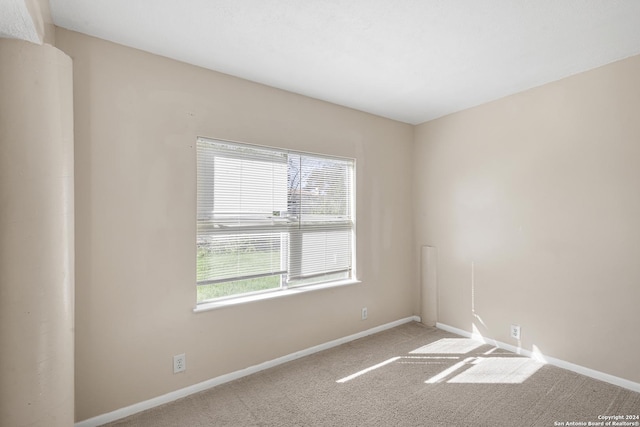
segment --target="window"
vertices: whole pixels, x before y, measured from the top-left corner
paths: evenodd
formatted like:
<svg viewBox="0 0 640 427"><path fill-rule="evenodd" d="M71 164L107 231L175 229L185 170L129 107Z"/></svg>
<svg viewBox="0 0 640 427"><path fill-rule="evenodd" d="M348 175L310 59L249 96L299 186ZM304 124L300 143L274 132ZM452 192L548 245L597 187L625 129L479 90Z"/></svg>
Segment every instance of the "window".
<svg viewBox="0 0 640 427"><path fill-rule="evenodd" d="M213 299L281 290L293 287L353 279L354 237L353 192L354 160L316 155L202 138L197 140L197 302L202 303Z"/></svg>

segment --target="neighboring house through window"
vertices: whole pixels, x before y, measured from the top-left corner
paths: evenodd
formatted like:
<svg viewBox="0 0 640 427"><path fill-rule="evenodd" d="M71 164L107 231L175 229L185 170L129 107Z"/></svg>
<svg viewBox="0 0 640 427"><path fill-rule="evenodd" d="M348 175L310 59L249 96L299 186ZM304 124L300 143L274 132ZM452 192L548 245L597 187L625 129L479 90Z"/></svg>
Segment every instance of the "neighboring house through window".
<svg viewBox="0 0 640 427"><path fill-rule="evenodd" d="M281 290L293 287L353 279L354 217L354 160L203 138L197 139L197 302L201 303L216 299Z"/></svg>

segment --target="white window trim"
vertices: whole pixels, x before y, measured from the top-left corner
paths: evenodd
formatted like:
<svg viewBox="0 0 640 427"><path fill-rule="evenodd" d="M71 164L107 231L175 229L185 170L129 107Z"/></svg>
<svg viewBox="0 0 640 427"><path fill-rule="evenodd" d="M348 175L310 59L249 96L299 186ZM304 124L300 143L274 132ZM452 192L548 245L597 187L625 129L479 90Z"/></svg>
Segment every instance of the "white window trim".
<svg viewBox="0 0 640 427"><path fill-rule="evenodd" d="M310 292L358 284L362 282L354 278L346 280L323 283L312 285L301 286L285 289L278 289L251 295L244 295L232 296L204 303L197 304L193 310L194 314L243 304L267 300Z"/></svg>

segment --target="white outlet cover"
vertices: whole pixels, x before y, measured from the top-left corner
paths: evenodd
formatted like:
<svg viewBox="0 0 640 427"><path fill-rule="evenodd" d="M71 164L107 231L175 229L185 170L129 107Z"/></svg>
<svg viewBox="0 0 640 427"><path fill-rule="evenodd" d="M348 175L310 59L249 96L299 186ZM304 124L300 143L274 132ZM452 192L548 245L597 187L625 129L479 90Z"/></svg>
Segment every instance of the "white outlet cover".
<svg viewBox="0 0 640 427"><path fill-rule="evenodd" d="M183 352L183 354L173 356L173 372L176 373L182 372L186 370L186 356Z"/></svg>
<svg viewBox="0 0 640 427"><path fill-rule="evenodd" d="M510 336L515 339L517 339L519 340L521 336L521 329L519 325L516 325L512 324L511 327L510 332Z"/></svg>

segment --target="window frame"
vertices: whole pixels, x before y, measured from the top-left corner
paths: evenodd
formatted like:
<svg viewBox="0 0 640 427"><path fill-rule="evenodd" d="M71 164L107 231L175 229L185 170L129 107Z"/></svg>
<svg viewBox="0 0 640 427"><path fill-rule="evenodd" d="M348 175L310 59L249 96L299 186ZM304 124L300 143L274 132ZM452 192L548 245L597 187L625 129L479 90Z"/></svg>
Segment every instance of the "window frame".
<svg viewBox="0 0 640 427"><path fill-rule="evenodd" d="M360 283L357 279L356 259L356 159L273 147L269 146L198 136L196 146L197 174L196 209L196 257L203 237L207 233L232 236L250 233L253 229L262 233L287 233L286 270L263 274L245 275L250 277L279 276L279 286L274 288L233 294L200 300L198 294L199 286L237 281L239 278L196 280L196 307L193 311L200 311L223 306L264 299L355 283ZM211 231L220 226L220 219L215 219L215 206L213 200L201 201L201 197L215 199L211 194L203 196L202 191L208 191L213 195L216 182L214 177L205 182L209 190L203 189L203 182L207 177L200 179L201 168L205 168L207 174L216 174L213 165L204 165L205 161L200 158L201 144L229 146L241 149L245 147L249 150L260 150L286 157L287 189L287 205L286 218L276 218L276 210L270 218L261 219L262 223L253 223L236 219L234 225L223 231ZM290 221L292 197L290 174L291 170L290 156L294 156L317 162L327 161L331 167L344 168L345 178L336 182L346 189L344 199L338 198L338 202L345 203L346 215L323 214L329 219L322 220L322 215L310 216L311 221L305 221L304 215L299 210L297 220ZM291 272L291 262L292 252L302 256L303 246L295 250L289 242L293 234L310 236L314 233L332 233L324 241L332 237L341 245L340 233L347 231L350 246L343 252L348 253L348 266L339 271L326 270L314 275L323 278L307 283L302 281L287 283L287 277ZM212 209L207 220L200 219L204 203L209 203ZM215 163L215 148L205 155L214 157L208 159L210 163ZM243 156L244 160L251 159L251 155ZM331 276L341 272L346 274L339 276ZM332 176L325 179L336 179ZM300 165L300 175L303 169ZM340 187L338 193L344 188ZM272 160L264 160L268 163Z"/></svg>

